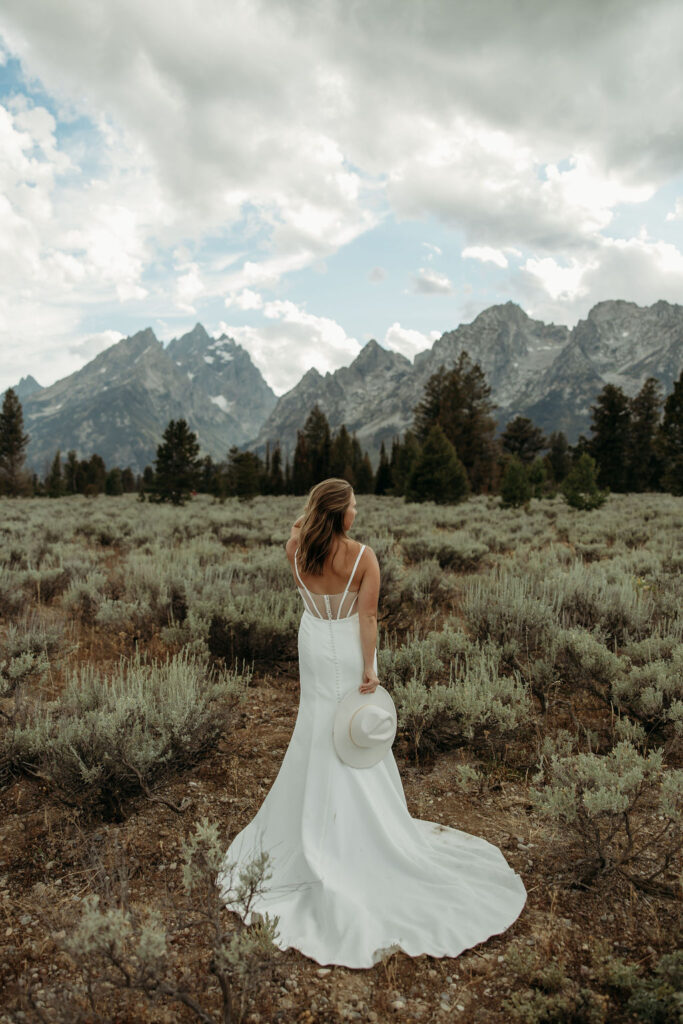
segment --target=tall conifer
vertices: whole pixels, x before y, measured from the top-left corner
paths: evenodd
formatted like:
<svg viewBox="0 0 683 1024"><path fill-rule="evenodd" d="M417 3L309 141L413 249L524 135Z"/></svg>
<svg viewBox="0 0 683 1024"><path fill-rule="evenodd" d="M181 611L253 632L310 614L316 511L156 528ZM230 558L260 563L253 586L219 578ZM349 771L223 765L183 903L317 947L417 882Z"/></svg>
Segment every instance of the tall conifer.
<svg viewBox="0 0 683 1024"><path fill-rule="evenodd" d="M434 424L438 424L455 449L466 469L472 491L479 492L491 489L497 481L497 456L499 447L495 439L496 422L492 414L496 406L490 399L491 390L479 365L472 362L466 351L462 351L453 367L447 371L444 365L426 382L423 398L414 409L414 429L419 441L423 443Z"/></svg>
<svg viewBox="0 0 683 1024"><path fill-rule="evenodd" d="M662 453L663 465L662 485L665 490L675 495L683 495L683 369L674 385L673 391L665 400L663 417L659 432L659 449Z"/></svg>
<svg viewBox="0 0 683 1024"><path fill-rule="evenodd" d="M153 491L158 501L170 500L174 504L183 504L197 486L200 471L199 446L196 434L190 430L185 419L170 420L156 453Z"/></svg>
<svg viewBox="0 0 683 1024"><path fill-rule="evenodd" d="M466 471L454 447L448 439L439 424L434 424L428 433L419 455L412 468L407 482L405 495L406 501L413 502L433 501L439 504L456 503L464 499L469 494L469 484Z"/></svg>
<svg viewBox="0 0 683 1024"><path fill-rule="evenodd" d="M612 491L624 492L627 485L627 455L629 440L630 416L629 400L620 387L608 383L598 395L595 404L591 406L592 420L591 428L593 435L588 444L588 452L597 463L598 482L601 487L609 487Z"/></svg>
<svg viewBox="0 0 683 1024"><path fill-rule="evenodd" d="M642 492L658 488L662 471L661 454L658 448L658 430L662 407L661 385L655 377L648 377L639 392L630 402L630 420L627 459L627 476L626 483L629 491Z"/></svg>
<svg viewBox="0 0 683 1024"><path fill-rule="evenodd" d="M0 492L15 496L27 492L30 488L30 483L23 469L29 437L23 430L23 409L14 389L9 388L5 393L0 414Z"/></svg>

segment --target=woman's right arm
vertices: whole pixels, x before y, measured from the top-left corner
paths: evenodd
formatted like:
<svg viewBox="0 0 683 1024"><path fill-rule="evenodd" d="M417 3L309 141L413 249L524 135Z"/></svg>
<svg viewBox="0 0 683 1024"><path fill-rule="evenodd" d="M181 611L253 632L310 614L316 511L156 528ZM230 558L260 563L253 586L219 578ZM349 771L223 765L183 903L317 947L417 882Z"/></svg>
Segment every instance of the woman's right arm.
<svg viewBox="0 0 683 1024"><path fill-rule="evenodd" d="M358 605L361 644L364 664L363 679L359 689L362 693L373 693L379 683L375 670L375 664L377 633L377 613L380 585L380 571L378 561L372 549L366 547L364 555L365 569L359 588Z"/></svg>

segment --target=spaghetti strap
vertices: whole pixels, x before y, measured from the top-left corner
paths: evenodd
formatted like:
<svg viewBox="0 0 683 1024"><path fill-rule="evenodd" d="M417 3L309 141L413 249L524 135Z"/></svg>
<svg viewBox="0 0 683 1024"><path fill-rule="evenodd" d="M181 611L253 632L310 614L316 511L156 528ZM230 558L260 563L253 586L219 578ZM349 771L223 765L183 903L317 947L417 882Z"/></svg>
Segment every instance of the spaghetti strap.
<svg viewBox="0 0 683 1024"><path fill-rule="evenodd" d="M341 611L352 581L361 558L366 546L367 545L363 544L356 559L356 560L342 596L337 613L337 619L341 618Z"/></svg>
<svg viewBox="0 0 683 1024"><path fill-rule="evenodd" d="M324 618L318 609L312 595L304 583L299 572L297 562L297 557L298 547L294 554L294 564L297 577L302 587L309 599L310 606L319 618Z"/></svg>

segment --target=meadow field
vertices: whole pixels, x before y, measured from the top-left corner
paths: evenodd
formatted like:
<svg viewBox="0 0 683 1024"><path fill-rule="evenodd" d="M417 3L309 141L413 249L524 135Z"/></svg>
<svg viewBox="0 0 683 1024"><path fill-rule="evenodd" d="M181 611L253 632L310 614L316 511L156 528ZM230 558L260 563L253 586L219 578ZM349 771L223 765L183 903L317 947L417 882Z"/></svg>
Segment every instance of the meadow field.
<svg viewBox="0 0 683 1024"><path fill-rule="evenodd" d="M210 886L217 854L254 815L275 778L294 725L298 703L297 632L301 607L283 547L304 499L287 497L215 500L200 494L184 507L149 504L131 496L0 500L0 1022L246 1022L441 1021L589 1024L683 1020L680 898L683 858L683 498L663 494L612 495L600 509L573 511L560 496L505 510L495 496L477 496L455 506L407 505L400 498L359 496L353 535L375 548L381 568L378 674L396 702L400 725L394 749L411 814L484 837L501 848L528 888L527 904L512 928L454 959L411 958L396 950L369 971L322 967L293 950L272 950L264 934L248 936L237 915L216 907Z"/></svg>

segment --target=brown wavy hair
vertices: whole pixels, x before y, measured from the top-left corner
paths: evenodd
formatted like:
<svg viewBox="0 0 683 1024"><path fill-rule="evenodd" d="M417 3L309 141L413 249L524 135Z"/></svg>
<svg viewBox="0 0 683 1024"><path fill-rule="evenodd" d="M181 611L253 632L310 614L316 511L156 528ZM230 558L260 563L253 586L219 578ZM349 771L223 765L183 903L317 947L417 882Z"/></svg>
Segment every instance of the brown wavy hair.
<svg viewBox="0 0 683 1024"><path fill-rule="evenodd" d="M298 560L301 571L313 575L321 575L334 540L344 534L343 522L345 513L352 499L353 489L346 480L338 478L329 478L317 484L310 490L303 513L299 536Z"/></svg>

